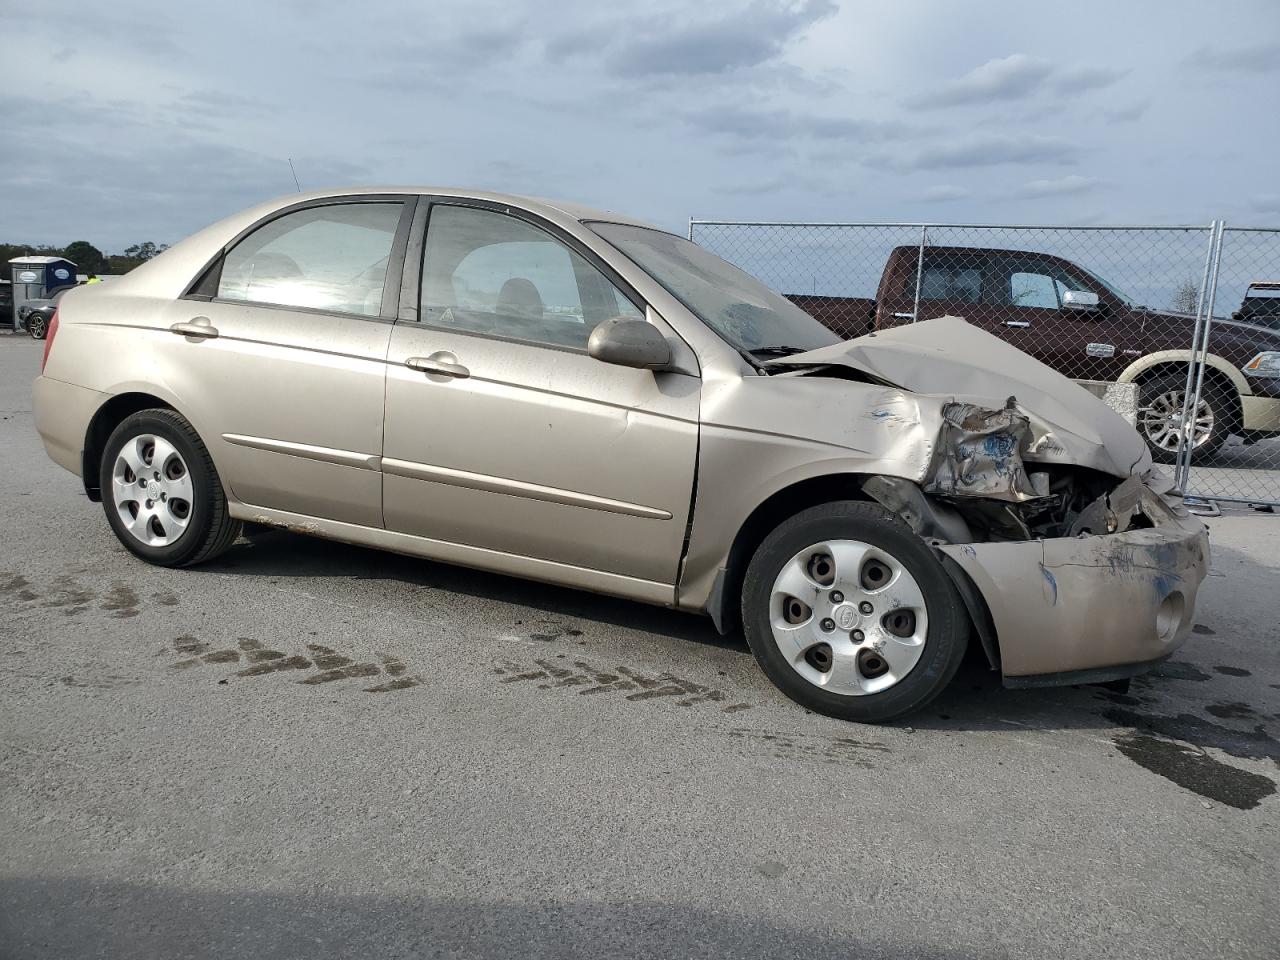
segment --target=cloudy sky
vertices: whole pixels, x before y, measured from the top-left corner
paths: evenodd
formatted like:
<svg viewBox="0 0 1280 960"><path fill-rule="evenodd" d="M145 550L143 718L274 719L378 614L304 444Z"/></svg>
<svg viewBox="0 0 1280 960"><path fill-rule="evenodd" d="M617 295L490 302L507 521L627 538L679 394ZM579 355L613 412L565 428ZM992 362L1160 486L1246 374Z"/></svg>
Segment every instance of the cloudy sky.
<svg viewBox="0 0 1280 960"><path fill-rule="evenodd" d="M56 17L20 13L4 0L5 59L0 156L0 240L58 243L85 238L111 251L141 240L171 242L235 209L293 190L291 156L303 188L370 183L464 185L580 200L683 229L689 217L776 219L1107 222L1279 224L1280 2L1088 1L1051 5L1012 0L959 4L943 0L775 0L632 3L366 0L356 4L274 2L76 4Z"/></svg>

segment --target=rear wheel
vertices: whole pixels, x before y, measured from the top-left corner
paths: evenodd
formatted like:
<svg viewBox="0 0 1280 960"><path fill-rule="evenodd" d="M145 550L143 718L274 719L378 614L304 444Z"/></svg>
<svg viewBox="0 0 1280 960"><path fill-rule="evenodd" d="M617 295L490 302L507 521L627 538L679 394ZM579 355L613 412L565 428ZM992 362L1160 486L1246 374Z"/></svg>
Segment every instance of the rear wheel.
<svg viewBox="0 0 1280 960"><path fill-rule="evenodd" d="M29 334L33 339L42 340L46 338L47 334L47 322L42 314L30 314L26 320L27 330Z"/></svg>
<svg viewBox="0 0 1280 960"><path fill-rule="evenodd" d="M111 527L125 547L144 560L162 566L188 566L210 559L225 551L239 535L241 524L229 516L225 494L209 454L193 427L180 414L168 409L149 409L131 415L119 424L105 443L99 478L104 509Z"/></svg>
<svg viewBox="0 0 1280 960"><path fill-rule="evenodd" d="M1138 417L1138 429L1147 443L1154 460L1163 463L1177 462L1186 397L1186 375L1174 373L1155 377L1141 384ZM1215 378L1205 377L1199 400L1187 433L1191 444L1191 462L1207 461L1222 445L1231 431L1239 405L1239 399L1234 389L1223 385Z"/></svg>
<svg viewBox="0 0 1280 960"><path fill-rule="evenodd" d="M899 519L875 504L846 501L815 506L785 521L764 540L748 566L741 599L745 637L763 671L787 696L811 710L839 718L868 722L886 721L923 707L947 686L961 663L968 638L968 617L952 582L928 546Z"/></svg>

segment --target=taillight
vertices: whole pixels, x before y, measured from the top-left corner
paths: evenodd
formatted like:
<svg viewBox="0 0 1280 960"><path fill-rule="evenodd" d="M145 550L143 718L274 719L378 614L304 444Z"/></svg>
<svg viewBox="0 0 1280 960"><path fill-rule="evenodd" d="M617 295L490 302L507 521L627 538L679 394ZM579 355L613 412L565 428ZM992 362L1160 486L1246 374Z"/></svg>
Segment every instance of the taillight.
<svg viewBox="0 0 1280 960"><path fill-rule="evenodd" d="M48 326L42 359L41 372L44 371L54 339L58 329L58 315L56 309Z"/></svg>

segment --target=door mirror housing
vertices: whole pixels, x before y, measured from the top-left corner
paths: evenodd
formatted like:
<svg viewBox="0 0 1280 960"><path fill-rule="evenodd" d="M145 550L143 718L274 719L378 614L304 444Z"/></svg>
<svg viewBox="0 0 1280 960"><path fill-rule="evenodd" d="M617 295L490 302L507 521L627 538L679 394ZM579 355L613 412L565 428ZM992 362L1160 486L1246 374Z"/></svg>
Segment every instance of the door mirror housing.
<svg viewBox="0 0 1280 960"><path fill-rule="evenodd" d="M1078 290L1068 290L1063 293L1062 298L1063 309L1085 311L1098 311L1100 307L1099 296L1093 292Z"/></svg>
<svg viewBox="0 0 1280 960"><path fill-rule="evenodd" d="M606 363L635 368L655 370L668 366L673 358L670 344L658 329L644 320L618 317L607 320L597 325L590 335L587 351L591 357Z"/></svg>

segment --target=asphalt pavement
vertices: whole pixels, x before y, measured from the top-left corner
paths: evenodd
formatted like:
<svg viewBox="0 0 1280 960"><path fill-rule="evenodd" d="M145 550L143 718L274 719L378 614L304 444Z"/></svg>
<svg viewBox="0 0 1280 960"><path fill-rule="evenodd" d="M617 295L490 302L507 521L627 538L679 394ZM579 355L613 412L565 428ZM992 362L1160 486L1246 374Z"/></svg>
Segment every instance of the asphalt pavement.
<svg viewBox="0 0 1280 960"><path fill-rule="evenodd" d="M1211 521L1214 558L1191 644L1125 694L1094 687L1008 692L975 661L923 714L885 727L857 726L809 714L774 691L740 641L691 616L274 531L253 534L213 564L182 571L152 568L126 554L77 480L47 459L32 425L30 390L42 345L0 336L0 941L0 956L18 958L553 957L1274 958L1280 954L1280 632L1276 618L1279 517L1242 511Z"/></svg>

